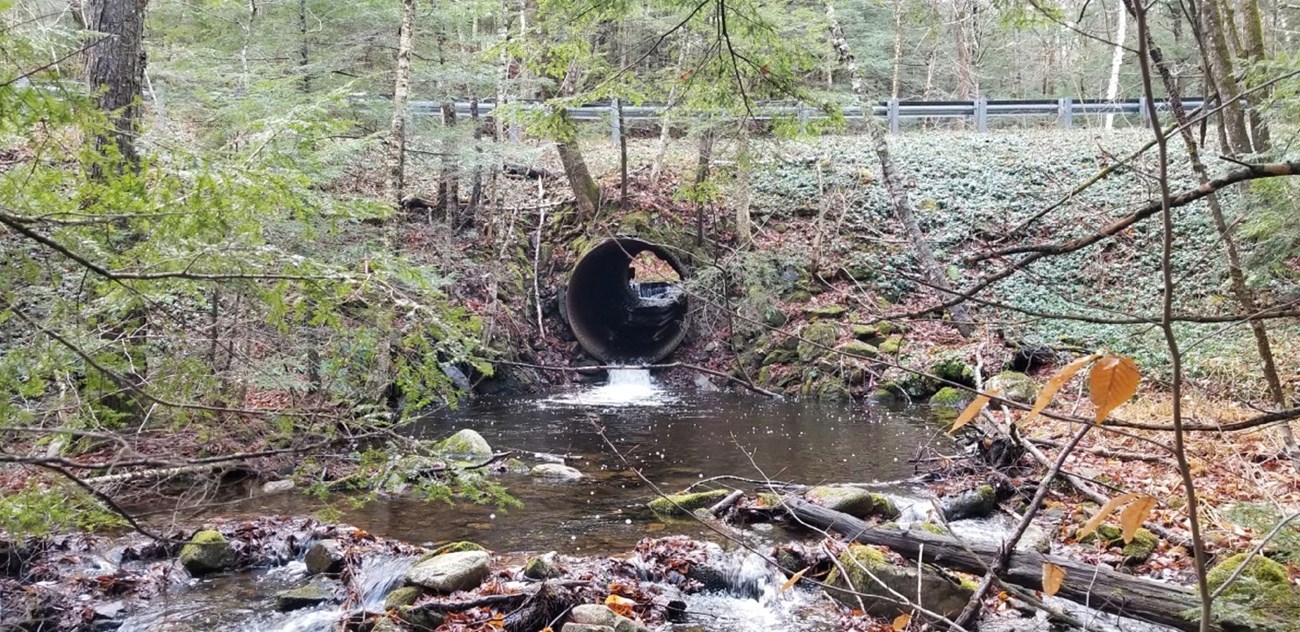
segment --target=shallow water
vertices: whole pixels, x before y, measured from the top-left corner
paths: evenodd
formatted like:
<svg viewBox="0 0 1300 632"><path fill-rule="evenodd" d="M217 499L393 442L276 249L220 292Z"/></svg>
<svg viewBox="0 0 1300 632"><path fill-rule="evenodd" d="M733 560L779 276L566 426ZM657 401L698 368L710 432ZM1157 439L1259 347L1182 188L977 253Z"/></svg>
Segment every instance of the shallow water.
<svg viewBox="0 0 1300 632"><path fill-rule="evenodd" d="M478 401L457 412L434 415L414 425L413 435L434 440L468 427L481 433L496 450L516 450L521 459L532 464L534 452L562 455L586 476L577 482L548 481L524 475L504 475L498 479L524 506L510 509L459 503L454 506L402 495L373 501L360 508L344 508L340 519L377 535L417 543L470 539L498 551L556 550L564 554L594 555L627 552L640 538L676 534L708 537L702 527L690 521L661 521L642 507L655 493L621 460L619 454L663 491L674 492L705 478L727 475L805 483L889 481L908 478L913 472L909 460L921 446L934 442L945 447L949 440L926 408L872 409L861 404L771 400L746 394L673 392L645 379L644 371L616 372L608 385L543 395ZM250 499L237 509L242 514L307 514L325 505L319 501L292 494Z"/></svg>

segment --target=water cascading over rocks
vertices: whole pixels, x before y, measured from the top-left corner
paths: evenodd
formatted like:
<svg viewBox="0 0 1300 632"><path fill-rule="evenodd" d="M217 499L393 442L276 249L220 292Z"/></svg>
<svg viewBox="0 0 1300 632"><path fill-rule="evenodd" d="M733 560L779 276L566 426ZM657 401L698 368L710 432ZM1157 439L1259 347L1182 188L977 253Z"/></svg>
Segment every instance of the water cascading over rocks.
<svg viewBox="0 0 1300 632"><path fill-rule="evenodd" d="M674 351L687 334L687 299L680 289L680 280L685 277L685 269L681 262L663 246L632 238L616 238L601 243L581 257L570 276L565 301L569 325L582 348L593 357L605 363L652 363L662 360ZM648 253L676 274L638 277L634 263L642 253Z"/></svg>

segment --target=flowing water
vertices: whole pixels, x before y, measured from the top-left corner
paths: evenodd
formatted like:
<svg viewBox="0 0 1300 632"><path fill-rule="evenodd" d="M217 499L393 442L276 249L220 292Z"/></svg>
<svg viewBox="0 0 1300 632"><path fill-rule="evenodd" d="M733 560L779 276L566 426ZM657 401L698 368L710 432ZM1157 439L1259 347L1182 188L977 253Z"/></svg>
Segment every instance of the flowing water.
<svg viewBox="0 0 1300 632"><path fill-rule="evenodd" d="M470 539L498 552L557 551L563 555L627 555L641 538L681 534L716 543L721 538L692 520L665 520L643 508L656 495L632 467L664 491L676 491L707 478L726 475L807 483L888 481L908 478L913 472L908 460L922 446L936 441L943 447L949 440L925 408L866 408L862 404L777 401L747 395L710 392L671 392L653 380L647 370L612 370L607 384L564 392L475 402L461 410L424 419L411 430L418 438L439 439L466 427L479 431L496 450L513 450L527 463L559 457L585 474L579 481L563 482L506 474L498 479L523 506L512 508L431 502L403 495L382 498L343 512L340 520L379 536L420 544ZM333 605L283 614L273 612L274 592L305 583L301 561L278 568L190 581L152 611L129 620L122 630L266 630L308 632L328 630L345 614ZM695 629L722 632L836 630L835 613L814 591L780 591L784 576L742 548L717 553L734 591L694 596L689 603ZM268 514L310 514L326 504L298 494L260 496L250 491L250 500L222 510L224 518ZM403 576L411 560L381 557L367 560L359 581L364 585L362 609L379 609L384 593ZM745 536L760 546L785 538L776 528L748 531ZM347 505L335 497L328 506Z"/></svg>

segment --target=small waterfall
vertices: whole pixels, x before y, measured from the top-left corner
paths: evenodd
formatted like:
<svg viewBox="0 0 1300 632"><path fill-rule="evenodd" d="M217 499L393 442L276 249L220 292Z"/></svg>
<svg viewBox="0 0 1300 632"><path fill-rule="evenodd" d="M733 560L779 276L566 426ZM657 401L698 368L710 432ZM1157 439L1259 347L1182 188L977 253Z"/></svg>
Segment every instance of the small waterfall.
<svg viewBox="0 0 1300 632"><path fill-rule="evenodd" d="M415 560L409 557L390 557L379 555L373 555L364 559L357 581L361 596L361 608L365 610L376 610L381 609L386 595L403 581L406 574L413 565Z"/></svg>
<svg viewBox="0 0 1300 632"><path fill-rule="evenodd" d="M653 377L649 369L639 368L618 368L608 370L608 382L593 388L551 397L543 401L548 404L561 404L573 406L660 406L675 402L676 398L665 392Z"/></svg>

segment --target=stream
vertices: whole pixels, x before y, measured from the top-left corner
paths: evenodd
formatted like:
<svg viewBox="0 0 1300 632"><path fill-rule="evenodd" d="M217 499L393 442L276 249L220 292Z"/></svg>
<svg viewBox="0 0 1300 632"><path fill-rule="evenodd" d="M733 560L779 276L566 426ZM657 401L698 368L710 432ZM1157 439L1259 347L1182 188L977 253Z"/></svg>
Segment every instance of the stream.
<svg viewBox="0 0 1300 632"><path fill-rule="evenodd" d="M861 404L771 400L743 394L698 391L670 392L659 386L646 371L614 371L607 384L539 395L476 401L460 410L430 416L411 428L416 437L438 440L466 427L481 433L495 450L513 450L535 463L532 453L559 455L585 475L578 481L562 482L509 473L497 478L523 506L507 509L463 503L427 502L409 495L385 497L353 509L335 496L327 506L344 508L339 519L377 536L425 545L465 539L479 543L520 565L528 552L556 551L565 556L626 556L642 538L681 535L722 544L722 538L691 520L664 520L643 507L655 495L606 444L599 427L629 463L667 493L710 477L728 475L806 483L888 481L909 478L914 471L908 461L925 444L947 445L950 440L926 407L866 408ZM274 611L274 593L303 584L306 570L300 559L282 566L196 579L182 576L174 581L176 589L121 625L122 632L248 630L305 632L331 630L343 614L335 604L280 614ZM797 589L780 596L785 577L743 548L720 553L733 585L746 586L745 594L699 594L689 601L693 630L737 632L775 630L836 630L836 613L816 591ZM221 508L220 518L235 519L263 515L310 515L328 504L298 493L261 495L251 488L247 501ZM412 559L376 556L362 565L360 609L380 610L385 593L401 580ZM787 539L777 526L759 525L745 534L753 543L770 545Z"/></svg>

